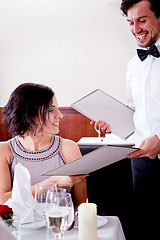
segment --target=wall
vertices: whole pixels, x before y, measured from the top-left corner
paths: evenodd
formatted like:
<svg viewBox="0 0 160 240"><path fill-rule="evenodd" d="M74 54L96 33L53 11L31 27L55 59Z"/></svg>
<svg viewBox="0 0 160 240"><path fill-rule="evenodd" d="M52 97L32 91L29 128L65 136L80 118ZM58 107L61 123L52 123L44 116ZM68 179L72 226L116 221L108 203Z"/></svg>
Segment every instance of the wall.
<svg viewBox="0 0 160 240"><path fill-rule="evenodd" d="M97 88L101 89L117 98L122 102L126 102L125 79L126 66L129 59L134 55L135 51L136 43L129 31L127 22L125 17L123 17L118 7L110 5L107 0L10 0L0 1L0 99L0 107L5 105L12 90L18 85L23 82L34 82L43 83L52 87L55 91L59 102L59 106L70 106L70 104Z"/></svg>

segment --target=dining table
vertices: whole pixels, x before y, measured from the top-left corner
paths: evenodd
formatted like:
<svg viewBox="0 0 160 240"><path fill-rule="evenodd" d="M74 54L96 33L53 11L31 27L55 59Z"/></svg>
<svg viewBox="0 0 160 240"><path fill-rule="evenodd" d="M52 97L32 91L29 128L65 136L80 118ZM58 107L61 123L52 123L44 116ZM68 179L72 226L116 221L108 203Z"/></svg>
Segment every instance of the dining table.
<svg viewBox="0 0 160 240"><path fill-rule="evenodd" d="M101 220L103 220L102 223L104 220L104 224L101 224L101 226L97 226L97 240L126 240L125 237L120 220L119 219L117 216L100 216ZM21 228L20 235L20 240L47 240L47 230L46 226L43 226L43 227L36 229L26 229ZM65 231L64 236L64 240L78 240L78 225L77 227L73 227L70 231ZM86 240L90 240L92 239L88 239ZM53 239L54 240L54 236Z"/></svg>

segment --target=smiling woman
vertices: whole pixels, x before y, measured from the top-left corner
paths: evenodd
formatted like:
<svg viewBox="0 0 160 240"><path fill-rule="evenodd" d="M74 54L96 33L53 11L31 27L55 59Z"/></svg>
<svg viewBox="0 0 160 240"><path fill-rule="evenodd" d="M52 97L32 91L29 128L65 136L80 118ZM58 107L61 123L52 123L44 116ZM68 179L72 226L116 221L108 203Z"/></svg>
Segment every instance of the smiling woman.
<svg viewBox="0 0 160 240"><path fill-rule="evenodd" d="M41 175L45 172L58 167L81 156L81 155L78 145L74 142L70 140L62 138L56 135L59 133L59 122L63 116L58 107L58 103L55 95L51 88L43 85L31 83L24 83L17 87L12 93L7 104L3 109L4 119L9 129L15 136L8 141L0 142L0 173L2 181L0 183L0 203L4 203L11 195L12 181L14 178L14 172L16 164L20 162L24 166L29 170L31 176L32 192L34 196L35 186L38 183L46 184L54 182L61 187L66 187L70 191L72 189L75 207L77 208L79 203L86 201L87 194L86 189L86 180L85 182L86 175L76 176L71 177L67 176L45 177Z"/></svg>

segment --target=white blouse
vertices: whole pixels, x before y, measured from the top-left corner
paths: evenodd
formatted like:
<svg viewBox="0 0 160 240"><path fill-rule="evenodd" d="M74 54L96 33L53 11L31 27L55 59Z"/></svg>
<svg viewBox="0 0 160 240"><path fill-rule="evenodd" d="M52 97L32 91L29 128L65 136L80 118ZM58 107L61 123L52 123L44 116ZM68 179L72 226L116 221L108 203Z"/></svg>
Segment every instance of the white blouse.
<svg viewBox="0 0 160 240"><path fill-rule="evenodd" d="M160 58L156 58L151 55L148 56L143 62L139 59L138 54L132 58L128 64L127 77L126 81L127 89L127 98L129 106L135 110L134 116L135 132L134 134L135 144L138 148L142 140L150 136L157 135L160 139ZM160 37L155 44L160 52Z"/></svg>

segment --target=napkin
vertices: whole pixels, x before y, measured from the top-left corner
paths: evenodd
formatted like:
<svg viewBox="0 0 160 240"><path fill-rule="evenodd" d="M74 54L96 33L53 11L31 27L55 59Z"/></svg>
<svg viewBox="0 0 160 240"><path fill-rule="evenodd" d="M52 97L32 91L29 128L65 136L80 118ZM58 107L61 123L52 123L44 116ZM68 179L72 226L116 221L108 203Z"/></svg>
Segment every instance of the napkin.
<svg viewBox="0 0 160 240"><path fill-rule="evenodd" d="M31 189L31 183L30 174L28 170L20 163L18 163L15 168L14 181L13 180L12 198L9 199L5 204L6 204L11 207L12 207L14 214L21 219L21 223L29 223L37 221L37 218L39 217L34 208L34 200Z"/></svg>

